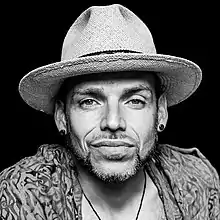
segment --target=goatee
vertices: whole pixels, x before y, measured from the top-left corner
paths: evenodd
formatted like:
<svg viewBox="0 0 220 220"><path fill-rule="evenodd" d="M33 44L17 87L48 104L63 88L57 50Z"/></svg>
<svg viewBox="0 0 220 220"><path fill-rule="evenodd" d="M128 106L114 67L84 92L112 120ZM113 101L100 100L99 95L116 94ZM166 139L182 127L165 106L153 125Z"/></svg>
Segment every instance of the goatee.
<svg viewBox="0 0 220 220"><path fill-rule="evenodd" d="M149 162L151 158L155 153L157 146L158 136L156 128L156 125L154 125L150 135L149 136L150 140L148 140L147 145L148 150L146 154L145 155L141 157L138 151L139 150L137 147L131 166L125 171L127 172L119 173L112 173L104 172L101 168L96 166L97 165L92 162L91 156L91 152L89 152L85 155L83 155L80 151L80 141L75 137L71 131L68 131L66 137L65 136L66 147L72 152L74 160L76 167L78 167L89 175L99 179L107 184L121 184L125 182L127 180L136 176L138 172L142 167L150 165L149 164Z"/></svg>

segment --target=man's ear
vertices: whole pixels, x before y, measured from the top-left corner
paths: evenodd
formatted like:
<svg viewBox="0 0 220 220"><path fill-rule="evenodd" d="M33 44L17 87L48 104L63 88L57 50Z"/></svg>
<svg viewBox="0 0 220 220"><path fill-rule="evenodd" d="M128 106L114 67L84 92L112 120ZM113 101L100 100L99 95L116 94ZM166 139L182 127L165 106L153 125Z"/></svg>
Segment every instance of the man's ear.
<svg viewBox="0 0 220 220"><path fill-rule="evenodd" d="M59 131L64 130L66 134L67 128L67 124L66 117L64 109L64 103L60 101L56 101L55 106L54 119L57 127Z"/></svg>
<svg viewBox="0 0 220 220"><path fill-rule="evenodd" d="M167 104L167 100L165 94L163 94L159 97L158 104L158 127L161 124L165 125L164 126L165 129L168 119L168 115Z"/></svg>

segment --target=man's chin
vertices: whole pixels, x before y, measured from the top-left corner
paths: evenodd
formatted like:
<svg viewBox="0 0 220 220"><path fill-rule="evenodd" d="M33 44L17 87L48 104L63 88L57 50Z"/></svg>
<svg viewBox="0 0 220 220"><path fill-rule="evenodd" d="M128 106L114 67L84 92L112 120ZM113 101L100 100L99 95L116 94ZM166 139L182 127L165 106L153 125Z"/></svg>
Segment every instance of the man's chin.
<svg viewBox="0 0 220 220"><path fill-rule="evenodd" d="M86 173L106 183L122 183L131 178L135 176L147 162L152 155L155 149L156 144L152 146L148 152L145 152L145 157L140 157L139 152L130 151L123 154L121 153L110 153L112 154L106 153L98 154L97 151L89 151L87 155L83 156L73 148L73 152L76 160L76 163L81 170Z"/></svg>
<svg viewBox="0 0 220 220"><path fill-rule="evenodd" d="M131 158L127 160L112 158L108 160L95 161L91 158L90 162L90 166L91 166L89 170L92 175L94 175L101 180L108 183L121 183L136 175L136 174L141 167L142 166L137 156L136 158Z"/></svg>

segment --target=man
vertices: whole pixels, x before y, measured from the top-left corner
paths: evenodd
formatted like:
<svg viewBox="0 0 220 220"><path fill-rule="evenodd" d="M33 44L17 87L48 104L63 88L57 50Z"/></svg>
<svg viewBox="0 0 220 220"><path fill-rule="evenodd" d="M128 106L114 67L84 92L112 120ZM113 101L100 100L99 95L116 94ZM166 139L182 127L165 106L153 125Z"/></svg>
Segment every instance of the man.
<svg viewBox="0 0 220 220"><path fill-rule="evenodd" d="M83 12L74 23L69 30L64 41L61 62L54 63L34 70L24 76L19 85L20 94L26 103L32 107L48 114L53 114L57 127L65 141L65 146L53 145L42 145L35 156L26 158L1 172L0 183L0 215L2 219L105 219L109 220L126 219L220 219L220 187L218 175L207 159L195 148L186 150L168 145L162 145L158 143L158 132L163 131L167 123L168 117L167 107L177 104L188 98L198 87L202 78L200 68L194 63L185 59L166 55L157 54L150 32L146 26L136 15L126 8L120 5L111 5L102 7L92 7Z"/></svg>

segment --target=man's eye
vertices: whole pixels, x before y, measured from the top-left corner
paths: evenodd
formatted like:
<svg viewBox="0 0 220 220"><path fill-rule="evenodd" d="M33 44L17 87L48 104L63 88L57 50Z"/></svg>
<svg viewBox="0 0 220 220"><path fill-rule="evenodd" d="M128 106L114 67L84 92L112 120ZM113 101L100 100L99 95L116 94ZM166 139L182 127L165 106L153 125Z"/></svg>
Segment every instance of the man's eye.
<svg viewBox="0 0 220 220"><path fill-rule="evenodd" d="M98 102L92 99L86 99L82 101L78 104L82 107L86 107L84 108L88 107L92 107L100 103L98 103Z"/></svg>
<svg viewBox="0 0 220 220"><path fill-rule="evenodd" d="M146 104L143 100L137 99L132 99L128 101L127 104L137 107L142 107Z"/></svg>

